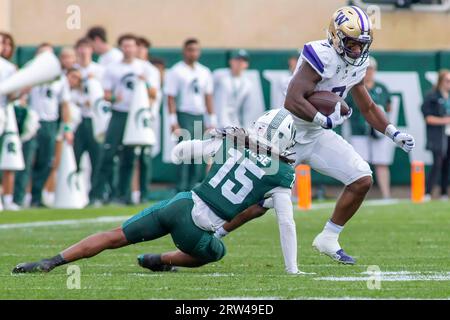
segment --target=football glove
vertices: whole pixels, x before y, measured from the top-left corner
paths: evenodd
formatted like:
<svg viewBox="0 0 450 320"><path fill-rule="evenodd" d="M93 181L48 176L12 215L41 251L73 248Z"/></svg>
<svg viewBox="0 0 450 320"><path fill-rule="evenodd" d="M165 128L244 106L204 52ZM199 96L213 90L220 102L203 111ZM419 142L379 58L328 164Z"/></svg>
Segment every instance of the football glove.
<svg viewBox="0 0 450 320"><path fill-rule="evenodd" d="M313 122L318 124L324 128L327 129L332 129L338 126L339 125L343 124L344 121L351 117L352 113L352 109L350 108L348 113L345 115L341 115L341 102L337 102L335 106L335 111L331 114L328 116L326 116L319 112L314 116Z"/></svg>
<svg viewBox="0 0 450 320"><path fill-rule="evenodd" d="M408 153L412 151L415 146L415 141L413 136L407 133L401 132L394 126L390 123L385 130L385 135L392 139L396 144L406 152Z"/></svg>

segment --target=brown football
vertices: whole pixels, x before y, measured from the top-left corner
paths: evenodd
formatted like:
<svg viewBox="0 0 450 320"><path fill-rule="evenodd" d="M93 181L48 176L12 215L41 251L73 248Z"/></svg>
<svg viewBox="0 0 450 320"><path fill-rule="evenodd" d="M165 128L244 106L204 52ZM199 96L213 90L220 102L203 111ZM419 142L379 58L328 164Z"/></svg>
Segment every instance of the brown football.
<svg viewBox="0 0 450 320"><path fill-rule="evenodd" d="M346 115L350 109L346 102L338 95L332 92L328 91L317 91L307 98L307 99L316 109L324 115L328 116L334 112L335 106L337 102L341 101L341 115Z"/></svg>

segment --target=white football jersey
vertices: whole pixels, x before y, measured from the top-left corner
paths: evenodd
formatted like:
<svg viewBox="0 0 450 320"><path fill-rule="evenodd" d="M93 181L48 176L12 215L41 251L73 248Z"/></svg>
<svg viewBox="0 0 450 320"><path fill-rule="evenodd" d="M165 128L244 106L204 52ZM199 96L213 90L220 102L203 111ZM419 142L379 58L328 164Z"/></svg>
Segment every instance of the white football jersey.
<svg viewBox="0 0 450 320"><path fill-rule="evenodd" d="M328 91L333 92L344 98L345 98L353 86L357 84L364 78L369 61L369 58L360 66L355 66L349 65L340 57L332 46L328 42L328 40L311 41L305 44L297 64L296 73L303 61L307 62L322 78L316 86L314 91ZM297 130L296 141L300 143L308 143L315 139L325 129L314 123L303 120L293 115Z"/></svg>

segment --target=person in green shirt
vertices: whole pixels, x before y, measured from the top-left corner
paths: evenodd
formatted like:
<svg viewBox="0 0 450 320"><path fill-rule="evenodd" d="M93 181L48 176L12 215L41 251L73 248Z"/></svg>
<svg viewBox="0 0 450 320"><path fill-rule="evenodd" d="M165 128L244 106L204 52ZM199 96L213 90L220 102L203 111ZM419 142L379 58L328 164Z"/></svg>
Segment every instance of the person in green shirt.
<svg viewBox="0 0 450 320"><path fill-rule="evenodd" d="M170 271L175 266L196 267L219 260L226 254L225 246L220 238L228 231L227 226L237 219L239 223L247 219L242 219L242 215L248 215L247 209L253 211L250 216L255 217L266 211L257 204L268 198L272 198L279 224L281 243L287 272L293 274L300 273L297 267L297 246L295 225L291 200L291 189L294 183L295 173L288 156L295 143L295 128L292 117L286 109L278 109L267 112L256 121L250 131L230 127L215 131L210 140L189 140L179 143L172 151L173 162L186 163L203 159L213 161L210 171L202 183L189 192L180 192L172 199L160 202L146 209L124 222L122 226L113 230L93 235L68 248L52 258L30 263L22 263L13 268L13 273L48 272L58 266L84 258L91 257L106 249L113 249L145 241L150 241L170 234L178 250L161 254L147 254L138 256L138 264L153 271Z"/></svg>
<svg viewBox="0 0 450 320"><path fill-rule="evenodd" d="M441 196L444 200L448 199L447 193L448 181L448 171L450 152L448 146L448 138L446 134L446 127L450 125L450 118L448 111L450 84L450 72L447 70L441 70L437 83L433 90L427 94L421 107L426 125L426 149L432 153L433 161L431 168L426 177L425 201L431 200L431 194L435 185L441 178Z"/></svg>
<svg viewBox="0 0 450 320"><path fill-rule="evenodd" d="M390 174L389 167L392 163L393 157L393 148L390 140L369 125L364 118L355 104L350 94L346 102L353 108L353 113L350 119L352 134L351 143L355 149L362 157L367 162L375 166L376 180L381 192L383 199L390 199ZM379 108L385 112L387 117L391 109L391 94L385 85L375 80L375 76L377 69L377 62L373 57L369 57L370 61L364 79L364 83L372 99Z"/></svg>

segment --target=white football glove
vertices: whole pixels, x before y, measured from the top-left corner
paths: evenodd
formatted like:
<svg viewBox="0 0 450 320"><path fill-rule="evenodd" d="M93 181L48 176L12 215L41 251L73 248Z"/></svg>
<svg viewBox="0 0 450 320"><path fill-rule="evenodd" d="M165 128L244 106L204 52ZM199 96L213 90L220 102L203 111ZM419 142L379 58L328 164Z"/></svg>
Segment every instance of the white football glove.
<svg viewBox="0 0 450 320"><path fill-rule="evenodd" d="M314 116L313 122L318 124L324 128L327 129L332 129L340 125L351 116L352 112L352 111L351 107L349 111L345 116L341 115L341 102L337 102L335 106L335 111L331 114L328 116L326 116L319 112Z"/></svg>
<svg viewBox="0 0 450 320"><path fill-rule="evenodd" d="M391 124L389 124L386 129L385 131L385 135L392 139L396 144L406 152L408 153L412 151L415 146L415 141L413 136L407 133L401 132Z"/></svg>
<svg viewBox="0 0 450 320"><path fill-rule="evenodd" d="M266 198L258 203L261 207L268 209L274 208L274 205L273 198L271 197L267 198Z"/></svg>

